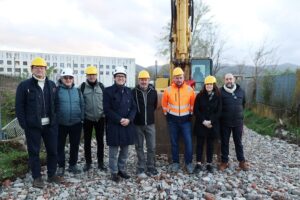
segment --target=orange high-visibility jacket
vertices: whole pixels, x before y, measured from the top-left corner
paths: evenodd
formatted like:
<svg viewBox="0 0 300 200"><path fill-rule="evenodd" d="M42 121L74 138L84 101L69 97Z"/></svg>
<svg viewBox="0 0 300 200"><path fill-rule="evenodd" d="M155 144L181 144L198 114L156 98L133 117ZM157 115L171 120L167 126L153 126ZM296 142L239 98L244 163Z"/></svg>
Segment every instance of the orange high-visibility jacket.
<svg viewBox="0 0 300 200"><path fill-rule="evenodd" d="M180 87L179 87L174 83L172 83L172 85L165 89L162 98L162 108L165 115L168 113L173 115L176 116L185 116L193 113L193 109L195 98L195 93L193 89L188 85L185 83Z"/></svg>

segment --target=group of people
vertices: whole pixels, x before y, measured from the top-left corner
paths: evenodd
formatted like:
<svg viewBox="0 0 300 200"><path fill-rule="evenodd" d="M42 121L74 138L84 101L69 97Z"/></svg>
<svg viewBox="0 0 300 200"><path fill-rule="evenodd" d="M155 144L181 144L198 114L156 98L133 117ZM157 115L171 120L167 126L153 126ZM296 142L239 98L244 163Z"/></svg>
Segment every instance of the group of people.
<svg viewBox="0 0 300 200"><path fill-rule="evenodd" d="M127 73L125 67L116 67L113 72L114 84L105 88L103 84L97 80L98 72L96 67L90 66L85 69L86 79L77 89L74 84L74 76L71 68L63 69L57 85L46 77L47 63L43 58L38 57L33 59L31 65L32 77L20 83L17 88L16 97L16 113L20 126L24 129L26 138L29 157L29 162L32 174L34 187L43 188L45 183L42 178L39 154L41 145L41 139L43 139L47 155L47 168L48 182L62 183L65 170L66 163L65 153L66 139L69 138L70 148L68 171L75 174L90 170L92 166L91 141L94 133L97 143L97 166L99 170L107 171L104 161L104 133L106 133L106 140L109 150L109 166L112 181L119 182L121 178L130 179L126 169L126 164L128 157L129 145L135 145L137 156L136 174L141 178L158 174L155 162L155 154L156 138L154 114L158 103L157 91L149 82L151 77L145 69L138 74L138 85L132 90L126 86ZM207 170L212 171L213 151L213 146L215 139L221 136L221 145L222 161L219 166L222 171L228 167L229 139L232 131L239 167L246 171L249 167L244 158L242 142L243 120L243 109L245 102L244 92L235 82L232 74L226 74L225 79L225 84L221 89L217 89L215 76L206 76L203 88L196 97L194 90L184 82L184 72L178 67L173 70L173 82L164 92L161 103L168 124L172 154L171 172L176 172L180 169L179 158L179 149L178 144L180 136L183 136L185 147L185 165L188 173L199 172L202 168L202 157L204 145L206 141ZM197 163L195 169L192 163L193 154L192 149L192 115L196 117L194 131L197 136ZM79 147L81 137L82 127L84 134L84 148L85 164L82 170L77 164ZM144 140L146 144L147 153L144 152Z"/></svg>
<svg viewBox="0 0 300 200"><path fill-rule="evenodd" d="M206 143L206 169L210 172L214 171L212 163L213 162L214 146L215 141L219 138L221 139L221 162L218 167L222 171L229 167L228 163L229 159L229 140L232 131L237 158L239 162L239 169L247 171L249 168L249 163L245 160L242 143L243 125L243 111L245 104L245 93L236 82L234 76L230 73L225 75L224 83L223 87L218 88L216 84L216 78L210 75L205 78L203 87L196 97L193 89L184 82L184 73L182 69L178 67L173 70L173 80L171 85L164 92L162 99L162 107L167 120L169 131L171 145L172 157L171 171L176 172L180 169L179 156L179 138L181 134L184 140L185 150L184 157L186 169L188 173L197 173L204 168L203 161L203 154ZM192 163L192 116L195 116L195 121L193 131L197 138L196 145L196 166L194 167Z"/></svg>

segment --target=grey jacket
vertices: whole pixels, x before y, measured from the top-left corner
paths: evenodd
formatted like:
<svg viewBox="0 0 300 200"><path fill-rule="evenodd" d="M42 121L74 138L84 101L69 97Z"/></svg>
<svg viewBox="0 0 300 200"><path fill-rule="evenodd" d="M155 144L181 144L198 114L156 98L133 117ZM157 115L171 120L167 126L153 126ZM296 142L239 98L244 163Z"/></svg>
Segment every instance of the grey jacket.
<svg viewBox="0 0 300 200"><path fill-rule="evenodd" d="M84 100L85 106L85 113L84 118L91 121L98 121L100 118L104 117L103 104L103 92L99 84L97 84L93 87L87 82L85 82L85 87L83 93Z"/></svg>

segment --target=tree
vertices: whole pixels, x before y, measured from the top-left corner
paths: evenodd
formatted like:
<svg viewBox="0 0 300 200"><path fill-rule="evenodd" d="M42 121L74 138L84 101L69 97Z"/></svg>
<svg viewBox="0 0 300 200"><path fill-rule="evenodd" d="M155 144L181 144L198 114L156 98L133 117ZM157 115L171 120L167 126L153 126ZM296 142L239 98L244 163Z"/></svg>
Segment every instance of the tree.
<svg viewBox="0 0 300 200"><path fill-rule="evenodd" d="M210 10L209 6L205 4L202 0L194 0L194 26L192 34L191 43L191 50L192 48L191 56L194 57L206 58L208 57L212 58L213 62L213 69L212 74L216 74L221 68L222 56L225 49L225 44L226 46L225 40L221 38L219 32L219 28L217 24L213 22L213 18L210 15ZM163 27L163 31L160 38L158 40L158 55L162 56L168 59L170 58L170 46L169 39L170 27L170 23Z"/></svg>
<svg viewBox="0 0 300 200"><path fill-rule="evenodd" d="M256 99L256 95L257 81L259 76L261 76L267 71L271 72L271 71L276 73L276 69L279 60L277 56L277 51L278 47L274 47L269 43L268 43L265 39L253 53L251 57L252 63L253 61L254 69L253 74L254 86L253 97L255 101ZM269 76L271 75L270 73Z"/></svg>

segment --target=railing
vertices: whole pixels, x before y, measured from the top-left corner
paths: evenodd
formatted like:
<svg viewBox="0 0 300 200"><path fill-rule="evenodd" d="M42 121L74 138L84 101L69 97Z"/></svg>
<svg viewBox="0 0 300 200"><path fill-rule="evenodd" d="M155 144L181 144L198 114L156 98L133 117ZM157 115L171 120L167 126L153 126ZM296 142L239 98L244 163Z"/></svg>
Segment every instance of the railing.
<svg viewBox="0 0 300 200"><path fill-rule="evenodd" d="M24 131L20 126L18 122L17 118L13 119L12 121L2 128L2 140L7 139L9 139L16 138L16 137L24 135ZM0 138L1 140L1 136Z"/></svg>

